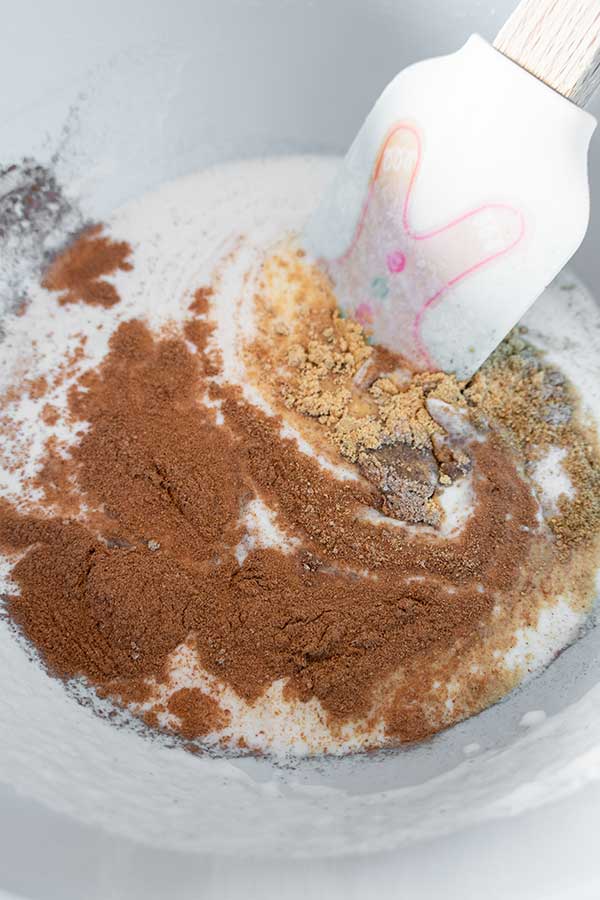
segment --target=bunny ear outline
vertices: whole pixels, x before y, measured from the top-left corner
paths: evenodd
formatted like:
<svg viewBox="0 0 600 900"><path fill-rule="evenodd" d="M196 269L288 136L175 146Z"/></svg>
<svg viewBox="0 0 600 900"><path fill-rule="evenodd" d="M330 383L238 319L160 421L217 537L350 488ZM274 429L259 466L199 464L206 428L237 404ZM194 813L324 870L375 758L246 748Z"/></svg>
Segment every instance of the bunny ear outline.
<svg viewBox="0 0 600 900"><path fill-rule="evenodd" d="M391 128L383 142L376 158L365 199L362 206L358 222L352 239L348 247L335 262L343 263L353 254L362 234L377 182L381 182L382 178L390 181L391 196L402 198L401 215L401 223L406 231L408 216L408 205L413 186L420 167L422 151L421 138L416 128L410 124L401 122L396 124Z"/></svg>
<svg viewBox="0 0 600 900"><path fill-rule="evenodd" d="M392 127L383 142L375 162L367 193L352 241L337 263L342 264L352 256L360 241L376 186L384 189L386 196L393 197L397 206L391 206L391 213L405 241L414 246L421 256L431 261L438 271L439 280L435 290L422 298L412 323L412 339L423 363L431 363L421 336L421 327L425 316L453 286L509 252L520 243L525 233L525 221L522 211L508 204L499 202L485 203L454 218L440 226L420 233L411 226L410 215L411 201L421 167L422 155L422 140L417 128L408 122L399 122Z"/></svg>

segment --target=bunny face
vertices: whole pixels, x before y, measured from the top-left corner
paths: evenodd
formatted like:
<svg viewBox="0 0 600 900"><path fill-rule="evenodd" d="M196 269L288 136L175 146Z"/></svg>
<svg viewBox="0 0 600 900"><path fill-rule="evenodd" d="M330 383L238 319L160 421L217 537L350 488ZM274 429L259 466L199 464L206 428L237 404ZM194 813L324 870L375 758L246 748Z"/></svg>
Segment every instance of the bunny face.
<svg viewBox="0 0 600 900"><path fill-rule="evenodd" d="M374 340L400 351L416 369L436 368L436 361L430 355L422 328L425 317L434 317L436 307L450 291L462 281L509 253L523 238L525 231L524 217L520 211L504 203L484 203L431 230L419 232L414 229L411 220L411 204L416 190L422 156L422 140L417 128L410 123L400 122L390 130L378 153L357 226L349 246L341 256L328 263L341 304L370 332Z"/></svg>

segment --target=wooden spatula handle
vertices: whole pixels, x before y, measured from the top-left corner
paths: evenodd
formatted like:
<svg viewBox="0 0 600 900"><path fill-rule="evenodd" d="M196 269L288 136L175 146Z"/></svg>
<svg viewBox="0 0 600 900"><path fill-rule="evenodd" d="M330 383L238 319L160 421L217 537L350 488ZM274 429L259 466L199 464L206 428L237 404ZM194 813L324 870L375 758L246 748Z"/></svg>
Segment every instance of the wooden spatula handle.
<svg viewBox="0 0 600 900"><path fill-rule="evenodd" d="M600 0L523 0L500 31L494 43L497 49L577 105L584 106L600 83Z"/></svg>

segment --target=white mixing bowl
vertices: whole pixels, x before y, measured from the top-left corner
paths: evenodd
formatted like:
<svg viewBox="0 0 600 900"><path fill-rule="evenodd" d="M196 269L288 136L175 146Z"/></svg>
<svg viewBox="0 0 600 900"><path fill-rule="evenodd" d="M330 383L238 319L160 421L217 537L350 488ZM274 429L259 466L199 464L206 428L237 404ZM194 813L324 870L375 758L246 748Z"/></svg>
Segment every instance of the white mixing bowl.
<svg viewBox="0 0 600 900"><path fill-rule="evenodd" d="M536 679L502 703L419 748L357 759L300 763L292 772L264 760L228 761L194 757L178 749L152 744L95 716L31 661L0 618L0 830L21 829L23 850L1 860L0 879L42 897L77 897L57 882L27 876L27 822L35 842L42 832L65 836L82 870L109 833L144 844L148 860L159 847L174 874L181 853L318 856L364 852L410 844L499 817L517 814L569 794L600 778L600 635L594 627ZM493 7L479 0L241 0L109 0L94 2L3 0L0 37L0 168L27 156L52 167L89 220L100 220L118 205L161 182L223 160L291 152L343 153L384 84L403 66L422 57L453 51L475 30L491 39L513 5L513 0L497 0ZM573 266L591 287L600 283L599 214ZM523 715L533 710L544 710L548 718L532 729L521 727ZM592 182L600 180L600 139L596 139L591 161ZM85 896L126 896L107 887ZM463 748L476 743L480 751L466 756Z"/></svg>

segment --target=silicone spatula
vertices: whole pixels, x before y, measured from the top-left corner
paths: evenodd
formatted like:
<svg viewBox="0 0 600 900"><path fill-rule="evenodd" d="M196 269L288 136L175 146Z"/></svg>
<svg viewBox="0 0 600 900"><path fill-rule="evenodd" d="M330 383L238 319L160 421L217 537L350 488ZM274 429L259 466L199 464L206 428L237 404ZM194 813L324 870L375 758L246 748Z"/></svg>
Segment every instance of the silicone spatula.
<svg viewBox="0 0 600 900"><path fill-rule="evenodd" d="M575 252L586 231L589 214L587 152L597 121L582 108L600 81L600 0L523 0L491 45L475 34L457 53L411 65L390 82L367 118L303 236L305 247L329 270L342 311L358 319L377 342L402 354L415 369L441 369L465 379L473 374Z"/></svg>

